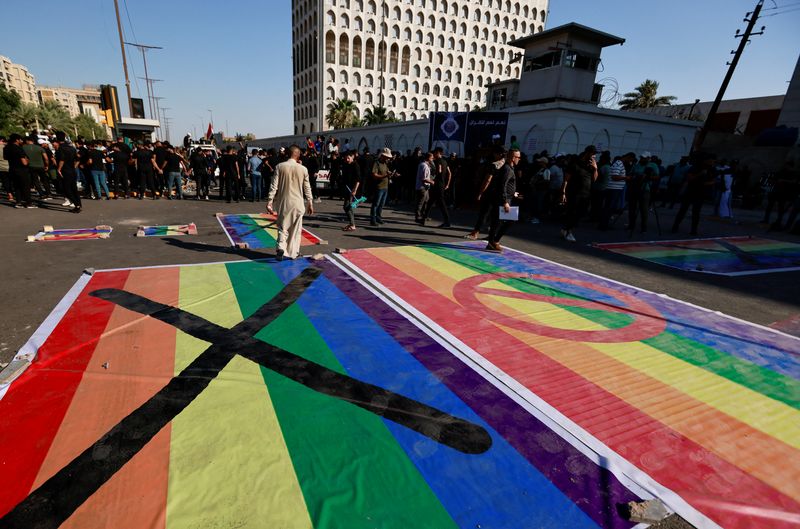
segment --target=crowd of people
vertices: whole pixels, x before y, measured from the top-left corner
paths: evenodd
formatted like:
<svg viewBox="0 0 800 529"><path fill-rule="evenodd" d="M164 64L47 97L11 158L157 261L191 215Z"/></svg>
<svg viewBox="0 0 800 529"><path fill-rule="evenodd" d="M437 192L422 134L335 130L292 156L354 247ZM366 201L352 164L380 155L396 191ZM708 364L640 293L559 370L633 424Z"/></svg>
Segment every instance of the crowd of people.
<svg viewBox="0 0 800 529"><path fill-rule="evenodd" d="M360 151L332 136L319 136L298 147L297 162L307 170L312 195L318 202L320 193L343 200L345 231L356 231L355 209L363 202L370 201L369 222L374 228L384 224L383 208L388 204L406 204L413 208L416 222L424 227L435 210L441 221L438 228L450 228L453 208L478 208L476 224L466 237L475 240L486 223L490 225L490 246L499 247L499 240L511 221L498 218L503 207L519 221L535 224L545 221L561 224L562 238L576 242L575 230L581 222L593 222L602 230L614 229L622 218L629 235L648 232L658 207L679 207L671 231L676 232L691 209L690 233L697 236L701 207L710 200L716 216L732 218L732 199L735 194L748 202L749 173L734 161L717 160L711 153L696 153L668 166L650 152L616 154L589 146L580 153L536 153L529 157L522 153L513 136L509 150L498 143L462 158L439 147L425 153L421 148L401 153L384 147L373 154L367 147ZM63 206L80 213L82 199L185 199L185 193L196 200L209 200L214 189L218 198L231 202L264 200L279 164L290 159L289 148L251 149L241 143L220 149L210 144L194 144L187 134L182 147L163 141L133 143L126 139L85 141L82 137L70 142L62 132L46 137L35 132L26 137L15 135L0 139L0 174L7 199L18 208L34 208L62 195ZM768 190L764 221L772 230L791 229L798 218L800 183L797 172L789 161L781 171L758 185ZM772 212L777 209L777 220L771 221Z"/></svg>

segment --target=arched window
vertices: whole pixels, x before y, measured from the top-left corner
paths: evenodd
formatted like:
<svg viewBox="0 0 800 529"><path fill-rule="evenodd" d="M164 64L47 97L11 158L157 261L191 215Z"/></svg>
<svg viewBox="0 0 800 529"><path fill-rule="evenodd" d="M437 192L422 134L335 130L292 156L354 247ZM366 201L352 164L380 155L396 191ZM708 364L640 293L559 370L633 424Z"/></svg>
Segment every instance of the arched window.
<svg viewBox="0 0 800 529"><path fill-rule="evenodd" d="M438 84L434 84L436 85L433 85L433 95L435 96L439 96L440 94L440 89Z"/></svg>
<svg viewBox="0 0 800 529"><path fill-rule="evenodd" d="M349 27L349 17L345 14L344 13L341 17L340 22L340 26L343 28L348 29Z"/></svg>
<svg viewBox="0 0 800 529"><path fill-rule="evenodd" d="M328 25L331 27L335 27L336 19L335 15L333 11L329 11L326 13L327 21Z"/></svg>
<svg viewBox="0 0 800 529"><path fill-rule="evenodd" d="M336 39L334 34L331 30L326 33L326 63L335 63L336 45Z"/></svg>
<svg viewBox="0 0 800 529"><path fill-rule="evenodd" d="M413 68L413 74L415 77L419 77L421 73L419 65L415 64Z"/></svg>
<svg viewBox="0 0 800 529"><path fill-rule="evenodd" d="M395 95L390 95L388 99L389 101L389 106L393 107L396 106L396 99Z"/></svg>
<svg viewBox="0 0 800 529"><path fill-rule="evenodd" d="M356 89L353 93L353 101L356 103L360 103L360 92L357 90Z"/></svg>
<svg viewBox="0 0 800 529"><path fill-rule="evenodd" d="M361 86L361 75L357 72L356 71L353 75L353 84L357 86Z"/></svg>
<svg viewBox="0 0 800 529"><path fill-rule="evenodd" d="M456 86L453 90L452 97L455 99L460 99L460 89L457 87Z"/></svg>
<svg viewBox="0 0 800 529"><path fill-rule="evenodd" d="M360 68L362 63L362 42L360 36L356 36L353 40L352 66Z"/></svg>
<svg viewBox="0 0 800 529"><path fill-rule="evenodd" d="M442 95L445 97L449 98L450 96L450 89L447 85L443 88Z"/></svg>
<svg viewBox="0 0 800 529"><path fill-rule="evenodd" d="M334 83L336 81L334 69L330 68L326 70L326 81L330 83Z"/></svg>
<svg viewBox="0 0 800 529"><path fill-rule="evenodd" d="M349 43L348 38L346 34L341 34L339 41L339 65L349 65Z"/></svg>
<svg viewBox="0 0 800 529"><path fill-rule="evenodd" d="M408 75L409 71L410 63L410 48L405 45L402 51L400 73L403 75Z"/></svg>
<svg viewBox="0 0 800 529"><path fill-rule="evenodd" d="M365 86L368 87L372 87L374 82L373 80L373 76L371 74L367 74L365 78Z"/></svg>
<svg viewBox="0 0 800 529"><path fill-rule="evenodd" d="M364 64L366 69L374 69L374 55L375 51L374 46L374 41L371 39L367 39L366 43L365 60Z"/></svg>
<svg viewBox="0 0 800 529"><path fill-rule="evenodd" d="M411 41L412 37L412 34L410 29L408 28L404 28L403 33L403 39L406 41Z"/></svg>
<svg viewBox="0 0 800 529"><path fill-rule="evenodd" d="M376 30L375 22L372 20L368 20L367 23L367 33L369 33L374 34Z"/></svg>
<svg viewBox="0 0 800 529"><path fill-rule="evenodd" d="M348 99L348 93L346 89L345 88L341 88L339 92L339 97L342 99Z"/></svg>
<svg viewBox="0 0 800 529"><path fill-rule="evenodd" d="M363 21L360 17L356 17L354 20L354 28L358 31L363 31Z"/></svg>
<svg viewBox="0 0 800 529"><path fill-rule="evenodd" d="M348 75L346 70L341 70L339 75L339 79L340 83L344 84L348 84Z"/></svg>
<svg viewBox="0 0 800 529"><path fill-rule="evenodd" d="M326 90L326 99L328 100L332 100L336 97L335 96L334 88L329 86Z"/></svg>
<svg viewBox="0 0 800 529"><path fill-rule="evenodd" d="M395 42L390 49L389 72L394 74L398 73L399 61L399 47Z"/></svg>

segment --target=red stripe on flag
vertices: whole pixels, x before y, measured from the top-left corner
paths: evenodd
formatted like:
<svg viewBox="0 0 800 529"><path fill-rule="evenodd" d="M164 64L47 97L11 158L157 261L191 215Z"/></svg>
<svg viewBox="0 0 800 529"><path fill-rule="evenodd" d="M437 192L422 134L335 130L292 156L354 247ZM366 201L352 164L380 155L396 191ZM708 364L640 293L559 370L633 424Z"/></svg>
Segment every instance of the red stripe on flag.
<svg viewBox="0 0 800 529"><path fill-rule="evenodd" d="M10 387L0 403L0 503L0 516L4 515L27 496L58 430L95 348L114 310L113 304L91 297L87 293L100 288L123 288L128 277L129 271L99 273L92 278L39 350L37 360Z"/></svg>

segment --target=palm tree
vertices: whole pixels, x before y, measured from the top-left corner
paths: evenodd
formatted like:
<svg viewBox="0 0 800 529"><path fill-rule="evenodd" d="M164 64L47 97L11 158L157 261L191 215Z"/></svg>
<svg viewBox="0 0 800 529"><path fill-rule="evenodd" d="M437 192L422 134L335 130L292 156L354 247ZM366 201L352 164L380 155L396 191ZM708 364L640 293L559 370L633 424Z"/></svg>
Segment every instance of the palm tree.
<svg viewBox="0 0 800 529"><path fill-rule="evenodd" d="M657 81L647 79L631 92L625 94L619 104L621 109L626 110L664 106L670 105L677 98L674 96L657 96L659 84Z"/></svg>
<svg viewBox="0 0 800 529"><path fill-rule="evenodd" d="M385 107L381 106L374 106L370 109L365 110L364 121L367 126L376 125L386 123L393 123L399 121L393 115L389 113Z"/></svg>
<svg viewBox="0 0 800 529"><path fill-rule="evenodd" d="M346 128L352 126L357 119L355 103L351 100L344 98L340 98L329 104L326 119L328 125L335 129Z"/></svg>

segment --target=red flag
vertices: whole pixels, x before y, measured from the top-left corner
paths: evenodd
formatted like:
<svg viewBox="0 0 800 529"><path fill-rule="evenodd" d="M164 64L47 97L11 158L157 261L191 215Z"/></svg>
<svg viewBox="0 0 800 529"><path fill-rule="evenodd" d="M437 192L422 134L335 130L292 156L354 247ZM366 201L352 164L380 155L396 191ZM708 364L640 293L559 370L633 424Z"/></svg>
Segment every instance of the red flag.
<svg viewBox="0 0 800 529"><path fill-rule="evenodd" d="M209 123L206 135L206 139L212 139L213 133L213 128L211 123Z"/></svg>

